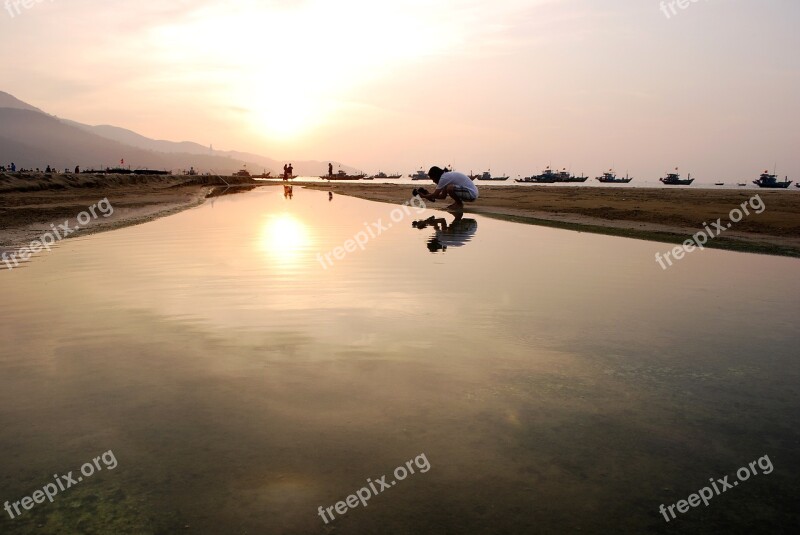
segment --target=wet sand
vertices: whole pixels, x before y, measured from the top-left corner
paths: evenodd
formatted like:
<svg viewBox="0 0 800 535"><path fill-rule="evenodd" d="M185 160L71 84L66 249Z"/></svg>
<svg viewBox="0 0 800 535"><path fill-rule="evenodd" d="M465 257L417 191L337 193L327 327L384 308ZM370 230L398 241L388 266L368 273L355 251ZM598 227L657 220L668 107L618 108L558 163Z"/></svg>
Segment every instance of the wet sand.
<svg viewBox="0 0 800 535"><path fill-rule="evenodd" d="M759 214L752 213L708 243L708 247L790 256L800 256L800 191L738 190L638 188L596 187L547 187L489 186L479 185L480 197L478 201L465 207L465 211L495 218L581 231L645 239L678 244L703 229L703 223L713 224L720 217L725 224L732 209L739 207L755 195L759 196L766 208ZM307 187L375 201L398 204L410 199L412 185L362 184L327 184L314 184ZM446 199L428 207L444 209L451 201ZM431 185L424 184L431 191Z"/></svg>
<svg viewBox="0 0 800 535"><path fill-rule="evenodd" d="M51 224L57 225L67 220L74 221L79 214L106 198L114 209L109 217L99 216L70 237L115 229L145 222L176 213L203 203L206 198L226 193L242 191L248 186L255 187L255 181L240 178L205 176L144 176L122 175L44 174L31 176L0 174L0 250L7 250L27 244L49 230Z"/></svg>

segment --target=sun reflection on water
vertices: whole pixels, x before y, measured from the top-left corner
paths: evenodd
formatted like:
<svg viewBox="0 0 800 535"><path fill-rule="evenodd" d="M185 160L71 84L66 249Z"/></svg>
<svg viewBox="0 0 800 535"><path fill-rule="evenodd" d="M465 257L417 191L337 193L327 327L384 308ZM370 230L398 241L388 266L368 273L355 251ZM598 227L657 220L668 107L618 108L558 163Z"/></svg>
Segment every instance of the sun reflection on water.
<svg viewBox="0 0 800 535"><path fill-rule="evenodd" d="M270 216L264 226L260 242L262 250L279 265L284 267L297 265L302 254L312 243L308 227L294 216L285 213Z"/></svg>

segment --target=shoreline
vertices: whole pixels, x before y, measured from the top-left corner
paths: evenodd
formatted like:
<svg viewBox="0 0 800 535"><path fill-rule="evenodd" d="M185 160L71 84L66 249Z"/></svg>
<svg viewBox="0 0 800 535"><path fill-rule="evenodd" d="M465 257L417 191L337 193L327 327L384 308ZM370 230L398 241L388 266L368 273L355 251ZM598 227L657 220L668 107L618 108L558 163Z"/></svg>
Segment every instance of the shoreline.
<svg viewBox="0 0 800 535"><path fill-rule="evenodd" d="M248 180L233 178L186 176L134 177L127 175L85 175L63 174L21 179L7 174L0 174L0 253L13 251L26 246L50 230L50 224L57 225L67 220L73 223L78 214L106 198L114 211L109 217L99 216L64 239L113 230L140 224L171 215L203 204L207 198L220 195L219 188L227 189L229 183L233 192L262 185Z"/></svg>
<svg viewBox="0 0 800 535"><path fill-rule="evenodd" d="M745 191L703 189L619 188L596 186L575 188L525 187L479 184L481 195L477 202L466 206L465 212L513 222L679 245L704 228L702 223L728 219L730 211L758 195L766 208L759 214L751 213L716 238L708 240L705 247L751 253L800 257L800 192L760 190ZM48 175L21 178L0 173L0 252L25 246L48 230L50 224L72 218L106 197L114 208L113 216L94 220L74 236L83 236L139 224L170 215L201 205L208 198L249 189L283 185L282 181L262 181L249 178L212 176ZM396 205L409 200L412 186L406 184L346 183L337 182L323 183L292 180L292 185ZM427 204L430 209L441 210L450 202Z"/></svg>
<svg viewBox="0 0 800 535"><path fill-rule="evenodd" d="M703 223L711 223L720 218L725 222L731 211L758 195L766 208L759 214L751 213L722 234L708 241L705 247L726 250L783 256L800 257L800 192L760 190L747 191L706 189L606 188L600 186L576 188L550 188L546 186L533 186L522 189L512 186L479 185L481 195L477 202L465 205L465 212L507 221L680 245L694 234L703 230ZM404 185L321 184L307 183L305 187L384 203L399 204L409 199L411 187ZM450 201L446 200L438 204L428 204L428 208L442 210Z"/></svg>

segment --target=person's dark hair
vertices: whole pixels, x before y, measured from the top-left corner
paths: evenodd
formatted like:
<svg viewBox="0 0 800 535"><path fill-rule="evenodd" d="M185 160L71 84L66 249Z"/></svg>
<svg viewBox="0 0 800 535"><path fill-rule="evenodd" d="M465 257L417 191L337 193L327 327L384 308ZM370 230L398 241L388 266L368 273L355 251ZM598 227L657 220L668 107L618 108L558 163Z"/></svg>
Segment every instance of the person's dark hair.
<svg viewBox="0 0 800 535"><path fill-rule="evenodd" d="M444 169L440 168L437 166L432 166L428 172L428 176L436 183L438 183L441 176L445 173L451 171L445 167Z"/></svg>

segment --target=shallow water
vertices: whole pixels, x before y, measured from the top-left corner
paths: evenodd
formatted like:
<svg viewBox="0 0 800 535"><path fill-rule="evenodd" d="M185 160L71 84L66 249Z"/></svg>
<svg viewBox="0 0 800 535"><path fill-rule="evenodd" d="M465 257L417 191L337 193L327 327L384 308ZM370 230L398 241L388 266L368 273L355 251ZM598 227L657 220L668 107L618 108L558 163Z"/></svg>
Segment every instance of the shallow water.
<svg viewBox="0 0 800 535"><path fill-rule="evenodd" d="M711 250L692 253L665 272L653 260L664 244L515 224L467 215L450 234L412 227L411 220L452 216L430 210L394 213L396 223L337 261L331 252L375 223L391 224L393 206L295 188L289 200L277 186L215 199L201 207L140 226L68 240L19 269L0 272L4 306L0 311L0 502L15 501L111 449L118 462L14 519L2 511L1 533L451 533L780 532L798 524L796 508L800 470L800 382L798 372L800 264L799 260ZM667 523L658 511L766 454L775 471L759 475ZM326 524L317 513L373 482L423 453L430 465Z"/></svg>

